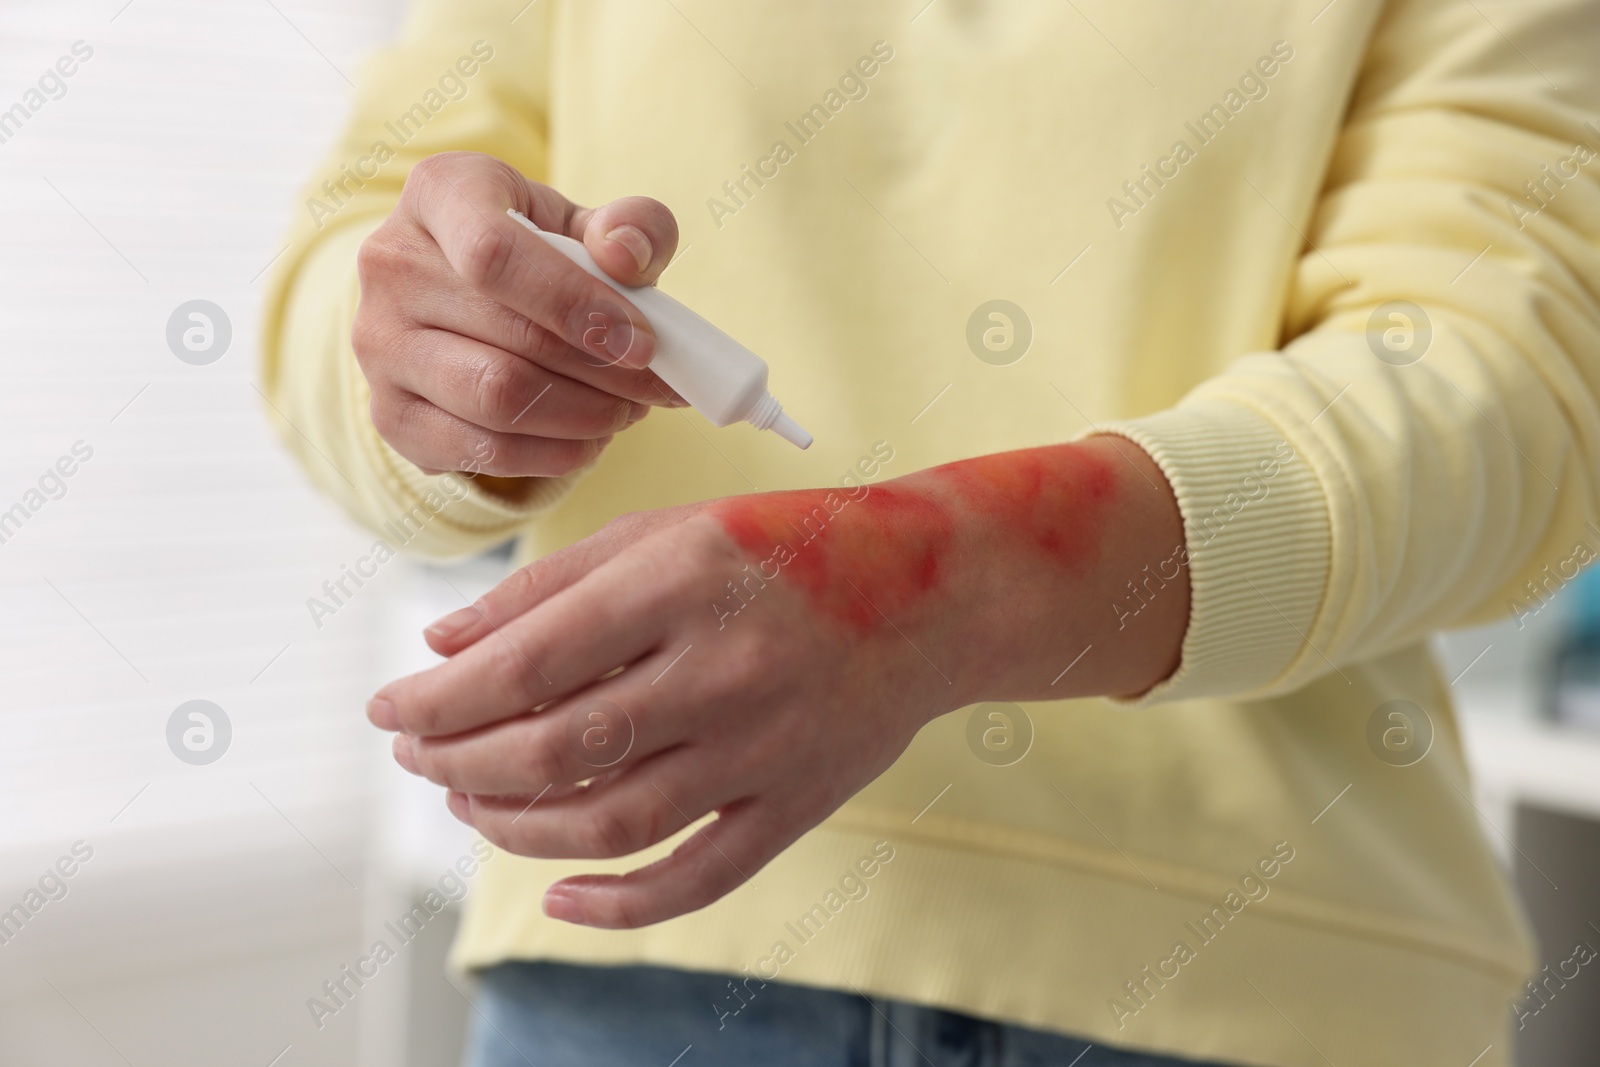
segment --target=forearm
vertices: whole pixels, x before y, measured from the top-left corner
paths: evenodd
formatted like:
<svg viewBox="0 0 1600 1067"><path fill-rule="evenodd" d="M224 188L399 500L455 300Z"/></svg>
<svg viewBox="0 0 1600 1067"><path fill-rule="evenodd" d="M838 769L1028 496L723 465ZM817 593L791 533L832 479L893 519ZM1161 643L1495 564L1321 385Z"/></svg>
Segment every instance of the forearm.
<svg viewBox="0 0 1600 1067"><path fill-rule="evenodd" d="M860 641L909 641L927 658L929 687L951 708L989 699L1027 700L1093 695L1133 695L1152 687L1176 668L1190 606L1182 520L1167 481L1150 457L1126 439L1101 435L1084 441L967 459L854 491L805 491L736 498L715 505L715 513L753 562L747 570L755 580L792 582L831 623Z"/></svg>
<svg viewBox="0 0 1600 1067"><path fill-rule="evenodd" d="M375 725L398 732L394 754L402 766L450 788L450 809L500 847L529 857L617 857L654 845L712 812L718 814L667 858L627 874L565 879L546 895L547 915L601 927L636 927L692 911L724 895L893 764L929 719L977 702L1142 691L1174 670L1186 622L1188 593L1177 506L1150 457L1122 438L1096 437L1077 443L981 457L870 486L757 494L623 517L595 535L522 570L479 602L430 627L429 642L445 662L380 690L367 711ZM622 753L586 740L600 721L629 728ZM1132 584L1148 592L1119 606Z"/></svg>
<svg viewBox="0 0 1600 1067"><path fill-rule="evenodd" d="M966 620L949 652L964 677L973 680L972 699L1040 700L1087 696L1134 696L1150 689L1177 669L1191 605L1184 526L1172 489L1152 458L1126 438L1104 435L1068 444L983 457L926 472L936 488L942 482L966 517L967 542L952 573L955 615Z"/></svg>

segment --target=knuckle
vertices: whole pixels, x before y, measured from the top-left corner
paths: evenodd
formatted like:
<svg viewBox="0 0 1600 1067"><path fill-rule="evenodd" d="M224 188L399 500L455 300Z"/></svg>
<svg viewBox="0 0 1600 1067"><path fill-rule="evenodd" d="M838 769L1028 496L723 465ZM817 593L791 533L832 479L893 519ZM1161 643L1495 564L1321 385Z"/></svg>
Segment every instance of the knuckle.
<svg viewBox="0 0 1600 1067"><path fill-rule="evenodd" d="M501 438L492 431L475 428L468 436L462 458L456 465L456 469L475 475L481 474L493 477L504 477L513 476L517 473L514 466L505 456L505 450L496 446L501 443Z"/></svg>
<svg viewBox="0 0 1600 1067"><path fill-rule="evenodd" d="M397 257L395 249L388 238L385 227L379 227L364 239L358 249L356 259L358 275L364 286L381 277L395 265Z"/></svg>
<svg viewBox="0 0 1600 1067"><path fill-rule="evenodd" d="M556 743L548 735L535 733L526 743L520 762L521 769L531 783L536 784L539 788L562 783L570 776L565 774L565 761Z"/></svg>
<svg viewBox="0 0 1600 1067"><path fill-rule="evenodd" d="M451 162L451 154L445 153L440 153L425 157L412 166L407 178L407 186L415 183L421 185L429 184L437 180L440 173L448 168Z"/></svg>
<svg viewBox="0 0 1600 1067"><path fill-rule="evenodd" d="M648 848L660 842L688 824L676 811L670 815L657 805L650 805L642 814L645 821L640 833L637 845L639 849Z"/></svg>
<svg viewBox="0 0 1600 1067"><path fill-rule="evenodd" d="M769 581L763 565L766 561L762 554L749 552L732 536L726 533L720 522L713 525L701 524L700 528L707 533L693 539L689 551L694 562L702 572L717 575L739 571L748 565L764 581Z"/></svg>
<svg viewBox="0 0 1600 1067"><path fill-rule="evenodd" d="M392 444L402 436L405 421L401 409L401 405L385 393L374 391L369 404L369 416L374 427L382 438Z"/></svg>
<svg viewBox="0 0 1600 1067"><path fill-rule="evenodd" d="M364 369L388 348L391 340L391 333L381 312L374 310L370 302L363 300L359 304L351 325L350 340L358 362Z"/></svg>
<svg viewBox="0 0 1600 1067"><path fill-rule="evenodd" d="M536 657L517 647L510 637L495 641L489 649L485 675L495 680L498 687L519 701L526 701L531 708L537 695L538 687L542 685L533 668Z"/></svg>
<svg viewBox="0 0 1600 1067"><path fill-rule="evenodd" d="M608 542L628 544L641 540L662 525L663 515L657 511L630 511L621 513L606 523L596 535ZM662 559L664 581L675 582L681 577L680 572L689 569L680 565L693 562L677 554L675 549L671 559Z"/></svg>
<svg viewBox="0 0 1600 1067"><path fill-rule="evenodd" d="M627 427L631 411L631 401L624 398L610 398L569 408L564 414L564 420L570 424L572 431L581 434L587 439L595 439L619 432Z"/></svg>
<svg viewBox="0 0 1600 1067"><path fill-rule="evenodd" d="M615 858L630 854L642 846L635 843L636 834L628 819L618 811L601 805L588 813L573 827L576 843L586 858Z"/></svg>
<svg viewBox="0 0 1600 1067"><path fill-rule="evenodd" d="M752 700L763 698L775 688L781 688L784 682L792 682L781 661L782 642L766 635L764 626L747 627L742 639L740 652L722 675L722 692L729 694L737 694Z"/></svg>
<svg viewBox="0 0 1600 1067"><path fill-rule="evenodd" d="M625 895L613 900L601 909L603 925L607 928L625 930L637 929L648 924L648 919L630 896Z"/></svg>
<svg viewBox="0 0 1600 1067"><path fill-rule="evenodd" d="M461 271L465 280L480 290L496 288L506 278L516 251L514 241L490 223L480 223L473 226L465 241Z"/></svg>
<svg viewBox="0 0 1600 1067"><path fill-rule="evenodd" d="M518 411L525 388L517 364L505 359L489 359L480 364L472 386L475 408L481 421L488 424L508 424Z"/></svg>
<svg viewBox="0 0 1600 1067"><path fill-rule="evenodd" d="M354 351L359 361L364 361L367 355L375 349L375 326L372 313L367 301L363 300L359 303L351 324L350 339Z"/></svg>
<svg viewBox="0 0 1600 1067"><path fill-rule="evenodd" d="M605 523L600 532L613 535L627 534L640 524L645 514L639 511L626 511L617 515Z"/></svg>
<svg viewBox="0 0 1600 1067"><path fill-rule="evenodd" d="M443 195L449 191L450 172L459 170L461 161L471 153L462 152L442 152L425 157L414 164L407 174L401 196L413 199Z"/></svg>
<svg viewBox="0 0 1600 1067"><path fill-rule="evenodd" d="M580 343L599 322L591 319L591 314L597 314L591 292L586 285L579 282L553 285L546 298L552 321L564 324L565 336Z"/></svg>
<svg viewBox="0 0 1600 1067"><path fill-rule="evenodd" d="M601 433L613 433L618 432L627 427L632 416L633 401L625 397L612 397L601 417L602 424L598 427Z"/></svg>
<svg viewBox="0 0 1600 1067"><path fill-rule="evenodd" d="M501 601L511 605L528 602L535 595L536 583L533 572L537 563L524 566L514 571L496 588L479 601L477 606L480 613L491 618L496 614L495 609Z"/></svg>
<svg viewBox="0 0 1600 1067"><path fill-rule="evenodd" d="M362 298L369 300L375 297L393 301L402 289L414 289L434 283L434 268L431 264L428 243L423 237L396 224L385 223L366 237L358 248L356 255L357 273Z"/></svg>
<svg viewBox="0 0 1600 1067"><path fill-rule="evenodd" d="M552 344L553 339L547 330L527 317L510 309L505 309L504 322L504 334L508 351L546 366L552 357L559 355L559 343Z"/></svg>

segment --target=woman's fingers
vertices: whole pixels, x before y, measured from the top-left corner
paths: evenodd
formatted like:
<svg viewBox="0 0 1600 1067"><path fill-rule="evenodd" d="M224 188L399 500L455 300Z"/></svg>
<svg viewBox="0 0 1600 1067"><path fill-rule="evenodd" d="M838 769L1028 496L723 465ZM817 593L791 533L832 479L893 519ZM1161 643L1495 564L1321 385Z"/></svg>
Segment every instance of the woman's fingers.
<svg viewBox="0 0 1600 1067"><path fill-rule="evenodd" d="M425 328L409 331L405 354L395 359L392 382L468 423L494 431L570 440L595 439L613 434L640 420L649 410L647 405L611 394L553 372L477 340L440 329Z"/></svg>
<svg viewBox="0 0 1600 1067"><path fill-rule="evenodd" d="M531 805L500 797L453 793L452 810L461 809L466 820L495 845L520 855L544 858L606 859L626 856L664 841L710 812L732 803L755 787L754 783L705 774L705 753L690 745L662 752L580 789L557 796L546 795Z"/></svg>
<svg viewBox="0 0 1600 1067"><path fill-rule="evenodd" d="M411 170L401 204L437 244L457 276L489 298L515 311L603 362L643 368L654 351L654 336L645 317L611 288L589 274L507 215L508 208L521 212L542 228L564 234L577 207L547 187L530 183L506 164L472 153L447 153L424 160Z"/></svg>
<svg viewBox="0 0 1600 1067"><path fill-rule="evenodd" d="M618 674L534 713L523 714L458 734L405 738L396 745L396 757L408 770L446 787L469 795L524 795L552 784L571 784L604 775L614 776L663 751L691 741L723 712L714 694L702 686L655 686L689 649L666 646L638 660ZM724 727L713 740L726 745L730 728Z"/></svg>
<svg viewBox="0 0 1600 1067"><path fill-rule="evenodd" d="M595 209L578 209L570 220L567 235L583 242L595 261L620 283L632 286L654 284L675 253L678 239L678 229L673 215L665 205L648 197L632 196L612 201Z"/></svg>
<svg viewBox="0 0 1600 1067"><path fill-rule="evenodd" d="M442 656L453 656L572 584L592 569L596 561L591 556L588 541L584 541L518 569L472 604L442 617L424 630L425 639L432 650Z"/></svg>
<svg viewBox="0 0 1600 1067"><path fill-rule="evenodd" d="M423 243L388 257L388 276L405 282L402 312L405 320L472 338L527 360L545 369L622 398L659 406L682 406L684 402L651 371L621 364L609 355L598 355L587 346L574 346L561 331L478 288L456 273L444 250L431 243ZM630 201L618 201L591 212L582 211L578 214L592 219L591 230L616 222L616 230L631 241L639 228L617 218L616 209ZM589 250L604 267L614 258L633 272L631 254L603 237L589 240ZM651 265L652 280L666 264L660 261ZM517 226L522 236L543 247L542 242ZM629 198L651 204L664 213L666 207L642 198ZM675 226L667 212L666 224L675 236ZM579 268L547 248L573 270ZM500 224L515 225L504 218Z"/></svg>
<svg viewBox="0 0 1600 1067"><path fill-rule="evenodd" d="M383 687L368 706L369 718L378 726L425 738L456 734L523 713L578 691L611 671L643 657L660 642L666 626L664 602L671 590L659 582L641 581L641 561L611 560L544 602L493 630L491 635L436 666Z"/></svg>
<svg viewBox="0 0 1600 1067"><path fill-rule="evenodd" d="M689 739L702 719L699 709L681 707L663 694L641 694L638 680L661 669L651 656L618 676L545 709L457 735L409 738L395 753L406 768L450 789L471 795L523 795L552 784L574 784L608 772L619 773L662 751Z"/></svg>
<svg viewBox="0 0 1600 1067"><path fill-rule="evenodd" d="M561 880L547 890L543 904L546 915L564 921L607 929L632 929L656 923L703 908L744 884L799 835L787 831L766 798L754 798L723 806L715 819L700 827L665 859L622 875L583 875Z"/></svg>
<svg viewBox="0 0 1600 1067"><path fill-rule="evenodd" d="M371 419L381 437L426 473L466 470L506 479L565 475L595 458L608 436L642 418L641 405L681 405L681 400L645 367L655 347L649 323L624 295L585 271L507 213L515 210L546 230L583 240L602 270L624 285L654 281L676 248L676 224L664 205L642 198L625 199L589 211L546 186L529 181L508 164L481 153L455 152L428 157L412 167L395 211L362 242L356 258L360 297L350 330L350 344L372 393Z"/></svg>
<svg viewBox="0 0 1600 1067"><path fill-rule="evenodd" d="M396 743L396 758L407 770L460 793L490 796L526 795L550 785L567 785L601 777L612 779L658 754L692 741L717 717L717 702L704 689L654 685L681 656L683 649L666 647L633 663L622 672L535 713L520 715L459 734L430 737L400 737ZM726 745L726 728L713 739ZM723 775L732 774L730 766L722 766Z"/></svg>
<svg viewBox="0 0 1600 1067"><path fill-rule="evenodd" d="M374 425L395 450L425 472L467 471L501 477L558 477L591 463L610 440L610 434L590 439L561 439L491 431L466 421L417 395L404 392L381 398L375 392L371 412Z"/></svg>
<svg viewBox="0 0 1600 1067"><path fill-rule="evenodd" d="M682 400L651 371L619 365L570 344L563 336L460 281L448 286L419 292L408 310L416 321L481 341L551 371L619 397L660 406L681 405Z"/></svg>
<svg viewBox="0 0 1600 1067"><path fill-rule="evenodd" d="M701 509L699 504L647 513L623 514L592 535L513 572L473 604L442 617L423 631L429 647L442 656L453 656L563 590L640 539ZM669 650L671 657L684 650Z"/></svg>

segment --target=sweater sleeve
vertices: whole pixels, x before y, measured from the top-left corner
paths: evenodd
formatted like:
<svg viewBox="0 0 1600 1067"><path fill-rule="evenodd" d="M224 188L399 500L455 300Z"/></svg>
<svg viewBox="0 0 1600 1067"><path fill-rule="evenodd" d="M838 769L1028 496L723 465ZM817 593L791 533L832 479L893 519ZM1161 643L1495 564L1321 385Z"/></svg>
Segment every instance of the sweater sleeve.
<svg viewBox="0 0 1600 1067"><path fill-rule="evenodd" d="M308 184L270 286L263 318L261 376L268 417L311 479L361 524L376 531L396 522L416 532L406 545L425 554L451 556L481 551L513 535L563 494L574 476L535 480L531 492L514 504L458 475L429 476L388 446L376 432L369 414L370 394L351 347L350 332L359 296L356 256L363 239L391 213L413 164L440 151L473 150L496 155L536 181L547 173L547 2L523 9L490 0L426 0L413 6L397 43L370 58L359 76L352 115L325 162Z"/></svg>
<svg viewBox="0 0 1600 1067"><path fill-rule="evenodd" d="M1596 520L1600 443L1600 19L1584 0L1525 0L1488 9L1454 0L1395 0L1376 26L1320 197L1302 228L1308 240L1291 282L1281 350L1245 356L1167 411L1099 428L1129 437L1149 450L1173 484L1186 528L1193 605L1180 668L1140 702L1284 693L1343 666L1416 641L1434 630L1529 612L1600 549Z"/></svg>

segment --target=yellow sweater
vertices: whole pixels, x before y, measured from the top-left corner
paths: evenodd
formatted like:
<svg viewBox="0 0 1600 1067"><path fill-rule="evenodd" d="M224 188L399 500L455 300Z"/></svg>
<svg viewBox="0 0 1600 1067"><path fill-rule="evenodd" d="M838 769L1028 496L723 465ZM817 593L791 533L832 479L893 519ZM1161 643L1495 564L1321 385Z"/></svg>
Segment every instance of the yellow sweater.
<svg viewBox="0 0 1600 1067"><path fill-rule="evenodd" d="M425 0L396 44L366 65L349 128L312 184L269 301L262 375L285 440L320 486L372 529L412 509L433 482L379 440L349 343L359 242L393 206L410 164L444 149L484 150L586 204L647 193L677 212L683 248L661 285L769 360L774 392L818 440L807 453L745 425L717 431L692 412L656 411L577 477L543 483L526 508L474 491L427 524L411 548L457 556L518 536L521 562L589 534L617 513L745 492L837 483L863 456L890 454L880 478L975 454L1057 442L1097 427L1131 436L1154 454L1176 489L1187 529L1194 604L1180 671L1134 708L1095 700L1030 705L1032 748L1010 767L976 757L964 712L934 721L891 770L735 893L704 911L631 933L574 928L542 917L540 891L560 875L621 865L495 858L471 897L455 960L470 968L509 958L652 963L879 993L1148 1050L1284 1067L1503 1064L1531 949L1473 809L1448 691L1424 644L1429 631L1536 607L1597 514L1600 352L1600 30L1583 0L1391 0L1177 3L776 0ZM1124 604L1061 604L1060 611L1131 612ZM1005 321L979 306L999 298L1023 309Z"/></svg>

